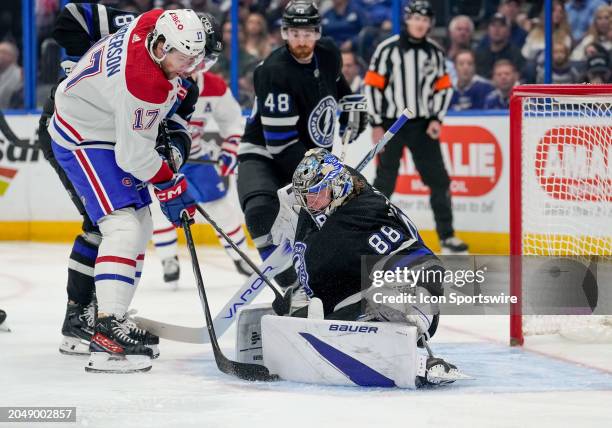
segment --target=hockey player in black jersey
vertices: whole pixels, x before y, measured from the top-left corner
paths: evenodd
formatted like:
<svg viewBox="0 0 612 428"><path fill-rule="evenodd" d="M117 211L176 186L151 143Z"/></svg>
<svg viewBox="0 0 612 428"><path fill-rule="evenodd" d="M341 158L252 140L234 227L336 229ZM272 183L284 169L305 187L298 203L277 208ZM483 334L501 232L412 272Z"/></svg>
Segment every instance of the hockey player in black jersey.
<svg viewBox="0 0 612 428"><path fill-rule="evenodd" d="M270 232L279 210L279 203L276 191L291 182L293 172L307 150L316 147L332 148L335 131L337 103L342 97L353 93L341 72L342 65L340 52L331 39L321 38L321 19L316 5L307 1L292 1L287 5L282 20L282 35L286 44L273 52L254 72L254 81L256 100L251 116L247 122L239 153L238 193L248 229L263 259L274 250ZM366 113L360 117L359 132L366 126ZM290 278L275 278L284 286L292 282ZM341 116L341 132L344 121Z"/></svg>
<svg viewBox="0 0 612 428"><path fill-rule="evenodd" d="M324 149L309 150L297 167L292 180L299 211L293 255L293 261L301 289L309 296L319 298L323 304L324 317L332 319L393 321L414 324L428 338L436 332L439 317L438 308L428 304L380 304L381 298L374 298L375 292L387 296L398 296L403 293L443 295L442 282L432 281L409 285L392 281L380 286L370 286L373 271L393 271L397 268L404 269L436 271L444 272L441 262L423 242L416 227L404 213L373 187L355 170L342 164L338 158Z"/></svg>

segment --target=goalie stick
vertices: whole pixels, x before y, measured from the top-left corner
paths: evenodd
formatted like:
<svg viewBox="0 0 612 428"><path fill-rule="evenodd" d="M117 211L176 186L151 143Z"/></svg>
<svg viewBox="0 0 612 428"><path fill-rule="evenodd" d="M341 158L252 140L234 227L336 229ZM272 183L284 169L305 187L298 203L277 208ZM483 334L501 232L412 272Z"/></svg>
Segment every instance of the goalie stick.
<svg viewBox="0 0 612 428"><path fill-rule="evenodd" d="M213 323L218 336L223 335L235 320L240 307L250 304L263 288L263 281L257 273L253 273L245 282L241 288L234 294L214 318ZM203 344L210 343L210 338L206 327L188 327L170 324L142 317L134 317L137 324L162 338L179 342ZM259 268L265 276L272 277L286 269L291 261L291 246L287 240L283 245L278 246L262 264Z"/></svg>
<svg viewBox="0 0 612 428"><path fill-rule="evenodd" d="M407 108L404 109L399 117L391 126L385 133L381 139L377 143L365 156L361 161L355 168L358 171L362 171L365 167L384 147L395 135L399 130L408 120L413 114L412 111Z"/></svg>
<svg viewBox="0 0 612 428"><path fill-rule="evenodd" d="M182 224L189 252L191 257L193 272L195 277L201 303L204 310L207 328L216 364L219 370L224 373L232 375L244 380L255 381L272 381L280 379L275 375L271 375L266 367L256 364L243 363L230 360L223 354L218 343L212 319L201 272L193 239L190 227L190 221L188 213L183 211L181 217ZM167 122L163 120L162 127L163 138L167 155L168 162L172 170L176 173L177 169L171 149L169 135L167 127ZM211 224L217 229L218 227L203 210L200 211ZM231 242L231 240L223 233L224 237ZM273 290L278 291L268 282ZM262 279L267 280L262 274Z"/></svg>
<svg viewBox="0 0 612 428"><path fill-rule="evenodd" d="M188 327L170 324L142 317L136 317L136 321L144 328L165 339L190 343L210 343L206 327ZM221 336L228 329L235 319L236 311L238 306L250 304L264 287L259 286L255 287L259 275L255 272L226 304L215 318L214 323ZM359 172L379 153L395 134L406 122L412 113L409 109L405 109L400 117L383 136L372 150L366 154L356 168ZM281 269L282 258L289 254L283 246L279 246L261 266L260 270L272 277ZM229 313L227 317L220 317L225 313ZM234 308L234 314L231 313L231 308Z"/></svg>

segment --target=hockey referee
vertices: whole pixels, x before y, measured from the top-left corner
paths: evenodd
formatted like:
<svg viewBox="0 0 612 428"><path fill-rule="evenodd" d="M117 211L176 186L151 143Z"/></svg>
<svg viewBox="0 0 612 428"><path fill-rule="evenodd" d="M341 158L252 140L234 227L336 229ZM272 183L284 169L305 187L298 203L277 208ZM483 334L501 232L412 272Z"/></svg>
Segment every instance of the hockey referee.
<svg viewBox="0 0 612 428"><path fill-rule="evenodd" d="M389 197L394 190L404 146L408 147L421 178L431 191L430 201L443 253L461 253L467 251L467 245L454 235L450 190L450 180L441 155L439 136L442 122L453 93L451 81L446 71L444 54L441 48L426 36L433 25L434 17L432 8L428 1L417 0L405 7L406 30L383 41L377 46L365 79L365 88L373 129L373 138L376 143L407 106L414 114L414 118L408 122L388 144L379 156L374 185L380 192Z"/></svg>

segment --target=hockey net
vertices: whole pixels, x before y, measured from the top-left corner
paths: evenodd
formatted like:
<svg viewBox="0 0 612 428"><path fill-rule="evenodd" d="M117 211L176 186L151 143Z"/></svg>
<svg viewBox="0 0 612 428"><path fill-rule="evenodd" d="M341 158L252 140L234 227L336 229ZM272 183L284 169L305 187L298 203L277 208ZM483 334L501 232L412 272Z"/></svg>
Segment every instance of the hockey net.
<svg viewBox="0 0 612 428"><path fill-rule="evenodd" d="M610 297L612 284L606 276L612 261L612 132L612 85L524 85L514 88L510 106L511 144L510 228L512 261L511 278L511 292L519 297L519 303L511 308L511 344L522 344L524 335L559 334L569 339L587 342L612 343L612 314L603 302ZM567 293L565 289L556 290L552 279L552 290L538 290L539 281L525 270L526 256L547 256L583 267L590 280L589 285L577 284L587 294L588 310L578 309L563 315L527 315L524 306L532 295L555 300L554 292Z"/></svg>

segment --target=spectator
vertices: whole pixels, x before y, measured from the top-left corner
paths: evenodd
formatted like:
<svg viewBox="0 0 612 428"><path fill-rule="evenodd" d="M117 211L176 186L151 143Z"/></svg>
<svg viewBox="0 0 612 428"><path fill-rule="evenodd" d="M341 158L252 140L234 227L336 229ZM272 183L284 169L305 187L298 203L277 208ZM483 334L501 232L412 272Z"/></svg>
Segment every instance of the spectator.
<svg viewBox="0 0 612 428"><path fill-rule="evenodd" d="M222 22L222 13L220 10L218 2L214 1L202 0L191 0L191 7L195 12L199 14L204 12L212 14L218 22Z"/></svg>
<svg viewBox="0 0 612 428"><path fill-rule="evenodd" d="M19 54L16 45L10 42L0 42L0 109L5 109L13 106L11 104L11 99L16 92L22 90L22 74L21 69L17 64L18 56Z"/></svg>
<svg viewBox="0 0 612 428"><path fill-rule="evenodd" d="M454 60L456 54L460 51L473 48L474 24L471 18L465 15L458 15L451 20L448 27L448 32L449 38L447 50L447 57Z"/></svg>
<svg viewBox="0 0 612 428"><path fill-rule="evenodd" d="M366 23L365 15L358 7L347 0L332 0L333 8L323 14L322 19L323 35L332 37L341 48L351 48L354 40Z"/></svg>
<svg viewBox="0 0 612 428"><path fill-rule="evenodd" d="M475 73L475 56L472 50L461 50L455 56L454 64L457 72L457 80L449 108L456 111L475 109L483 109L485 98L494 88L490 82Z"/></svg>
<svg viewBox="0 0 612 428"><path fill-rule="evenodd" d="M585 46L584 52L585 52L586 59L599 54L600 55L608 55L609 53L602 45L596 42L592 42Z"/></svg>
<svg viewBox="0 0 612 428"><path fill-rule="evenodd" d="M544 50L545 42L544 19L544 11L542 11L539 20L529 34L521 52L524 58L529 61L535 60L540 52ZM554 0L552 13L553 29L553 38L562 42L566 45L569 50L572 46L572 40L571 33L563 5L560 0Z"/></svg>
<svg viewBox="0 0 612 428"><path fill-rule="evenodd" d="M133 3L135 3L138 9L138 13L143 13L150 10L154 8L154 1L152 0L133 0Z"/></svg>
<svg viewBox="0 0 612 428"><path fill-rule="evenodd" d="M520 49L524 44L527 36L527 32L522 27L519 22L519 17L521 10L521 0L502 0L498 8L498 13L506 17L506 18L510 23L510 39L513 44ZM479 47L486 46L489 42L489 36L485 35L481 40Z"/></svg>
<svg viewBox="0 0 612 428"><path fill-rule="evenodd" d="M526 12L520 12L517 16L516 21L517 25L519 25L526 33L530 32L533 27L533 24L531 20Z"/></svg>
<svg viewBox="0 0 612 428"><path fill-rule="evenodd" d="M358 59L354 52L347 50L342 50L342 72L350 87L353 93L358 93L362 92L363 83L362 74L365 68Z"/></svg>
<svg viewBox="0 0 612 428"><path fill-rule="evenodd" d="M245 24L245 33L246 41L244 45L246 52L260 60L262 60L268 56L271 51L271 46L268 39L268 35L267 24L264 16L258 13L251 13L248 17Z"/></svg>
<svg viewBox="0 0 612 428"><path fill-rule="evenodd" d="M570 51L566 45L562 42L557 40L553 42L552 63L552 83L559 84L566 84L579 83L581 80L580 75L576 69L571 65L569 59ZM544 83L544 55L542 51L538 58L536 78L536 83Z"/></svg>
<svg viewBox="0 0 612 428"><path fill-rule="evenodd" d="M508 109L509 107L510 94L512 89L518 81L518 73L514 65L510 60L502 59L496 62L493 68L493 84L495 88L493 91L489 93L485 100L484 107L486 109Z"/></svg>
<svg viewBox="0 0 612 428"><path fill-rule="evenodd" d="M612 78L612 73L610 69L610 63L609 56L603 55L595 55L587 59L587 66L586 79L587 83L596 84L603 84L612 83L611 76Z"/></svg>
<svg viewBox="0 0 612 428"><path fill-rule="evenodd" d="M596 42L603 46L608 51L612 50L612 27L611 23L612 17L612 6L604 5L599 7L596 11L589 29L587 33L580 43L573 49L570 60L577 62L586 60L586 55L585 50L586 46L594 42Z"/></svg>
<svg viewBox="0 0 612 428"><path fill-rule="evenodd" d="M476 72L486 78L490 78L493 69L493 65L500 59L506 59L516 65L517 70L522 70L525 61L519 49L510 42L510 24L506 17L497 12L491 19L488 25L487 33L489 37L489 41L488 45L479 47L476 53Z"/></svg>
<svg viewBox="0 0 612 428"><path fill-rule="evenodd" d="M162 5L163 10L173 10L181 9L185 8L181 0L165 0ZM145 2L140 2L143 3Z"/></svg>
<svg viewBox="0 0 612 428"><path fill-rule="evenodd" d="M392 0L353 0L352 3L354 3L365 13L367 21L367 25L374 27L380 27L387 26L390 30L392 18Z"/></svg>
<svg viewBox="0 0 612 428"><path fill-rule="evenodd" d="M588 29L596 10L601 6L606 4L606 1L602 0L570 0L565 5L565 10L567 14L567 17L571 30L572 39L576 41L581 40L587 30Z"/></svg>
<svg viewBox="0 0 612 428"><path fill-rule="evenodd" d="M116 7L122 11L129 12L136 14L140 14L141 12L139 7L135 2L134 0L122 0L116 5L111 7Z"/></svg>
<svg viewBox="0 0 612 428"><path fill-rule="evenodd" d="M239 46L239 59L238 63L239 67L239 101L242 107L252 107L252 103L254 95L254 90L252 82L252 74L256 66L260 62L257 58L247 53L244 48L244 33L243 28L239 26L238 34ZM231 21L226 21L222 27L224 46L223 54L219 56L219 59L211 71L218 74L222 75L225 81L229 83L230 77L231 45L232 34L232 25Z"/></svg>
<svg viewBox="0 0 612 428"><path fill-rule="evenodd" d="M451 20L448 27L448 31L449 39L446 54L447 69L454 86L457 81L457 77L454 63L455 55L460 51L467 49L472 49L474 30L474 24L470 17L463 15L458 15Z"/></svg>

